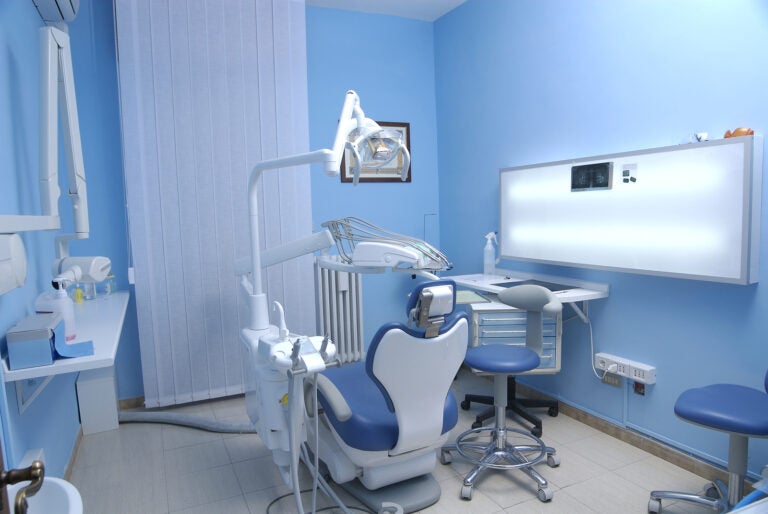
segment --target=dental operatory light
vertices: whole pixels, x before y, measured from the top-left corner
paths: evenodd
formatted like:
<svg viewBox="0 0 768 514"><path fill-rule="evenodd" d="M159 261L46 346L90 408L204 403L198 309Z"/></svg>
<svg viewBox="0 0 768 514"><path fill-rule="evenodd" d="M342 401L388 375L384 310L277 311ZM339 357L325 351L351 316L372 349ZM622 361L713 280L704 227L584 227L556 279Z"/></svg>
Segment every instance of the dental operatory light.
<svg viewBox="0 0 768 514"><path fill-rule="evenodd" d="M244 276L241 283L248 297L250 320L247 328L253 331L262 332L269 330L269 319L267 298L263 290L261 273L263 257L260 242L258 214L258 181L263 171L316 163L322 164L327 176L338 176L343 153L347 150L351 151L354 183L358 182L361 169L366 168L376 169L395 162L404 181L410 164L410 156L400 133L394 130L381 128L375 121L366 117L360 106L360 99L355 91L347 91L332 147L295 155L260 161L252 170L249 180L249 208L251 251L250 281ZM333 241L328 234L326 241L318 243L316 238L312 238L313 243L304 245L288 243L280 254L279 260L271 259L270 264L284 261L332 245Z"/></svg>
<svg viewBox="0 0 768 514"><path fill-rule="evenodd" d="M402 181L407 178L410 157L405 146L402 133L393 129L380 127L372 121L364 126L356 129L350 134L350 141L348 147L352 156L353 183L358 184L361 169L378 169L387 165L402 156L403 162L398 162Z"/></svg>

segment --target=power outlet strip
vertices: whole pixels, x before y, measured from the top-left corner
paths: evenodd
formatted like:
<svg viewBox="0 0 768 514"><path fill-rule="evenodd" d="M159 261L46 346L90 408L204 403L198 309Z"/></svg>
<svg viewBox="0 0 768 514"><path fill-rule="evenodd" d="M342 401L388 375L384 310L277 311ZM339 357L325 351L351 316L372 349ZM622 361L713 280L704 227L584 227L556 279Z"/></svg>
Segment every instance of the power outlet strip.
<svg viewBox="0 0 768 514"><path fill-rule="evenodd" d="M629 360L610 354L601 352L595 355L595 367L597 369L622 376L627 377L630 371Z"/></svg>
<svg viewBox="0 0 768 514"><path fill-rule="evenodd" d="M595 368L601 370L628 378L634 381L646 384L654 384L656 381L656 368L652 366L620 357L615 355L602 352L595 354Z"/></svg>
<svg viewBox="0 0 768 514"><path fill-rule="evenodd" d="M646 364L633 361L630 361L630 378L638 382L641 382L645 384L654 384L656 381L656 368Z"/></svg>

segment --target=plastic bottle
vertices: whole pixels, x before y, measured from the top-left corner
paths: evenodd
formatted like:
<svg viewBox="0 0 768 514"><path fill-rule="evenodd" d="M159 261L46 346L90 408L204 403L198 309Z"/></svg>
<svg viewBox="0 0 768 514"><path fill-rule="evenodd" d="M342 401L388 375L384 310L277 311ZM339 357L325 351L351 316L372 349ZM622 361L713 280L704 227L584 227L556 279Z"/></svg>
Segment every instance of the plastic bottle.
<svg viewBox="0 0 768 514"><path fill-rule="evenodd" d="M495 232L490 232L485 236L486 240L486 243L483 254L483 274L490 275L495 275L496 255L494 244L496 241L496 236Z"/></svg>
<svg viewBox="0 0 768 514"><path fill-rule="evenodd" d="M74 304L64 288L43 293L36 298L35 307L36 313L47 313L56 312L60 313L65 325L65 338L67 343L73 342L76 338L76 330L74 312Z"/></svg>
<svg viewBox="0 0 768 514"><path fill-rule="evenodd" d="M73 294L75 303L82 303L84 299L83 291L78 283Z"/></svg>

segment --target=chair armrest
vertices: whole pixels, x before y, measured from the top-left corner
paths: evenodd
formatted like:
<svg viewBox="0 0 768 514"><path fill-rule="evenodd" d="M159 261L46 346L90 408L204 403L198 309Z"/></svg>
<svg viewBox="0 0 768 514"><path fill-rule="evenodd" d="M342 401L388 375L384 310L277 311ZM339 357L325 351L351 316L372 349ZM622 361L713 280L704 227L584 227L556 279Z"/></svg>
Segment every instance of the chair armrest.
<svg viewBox="0 0 768 514"><path fill-rule="evenodd" d="M335 416L339 421L344 422L351 418L352 414L351 409L342 395L335 385L328 378L321 374L317 374L315 378L318 388L319 393L323 395L327 403L333 412ZM306 397L306 389L305 391L305 399Z"/></svg>

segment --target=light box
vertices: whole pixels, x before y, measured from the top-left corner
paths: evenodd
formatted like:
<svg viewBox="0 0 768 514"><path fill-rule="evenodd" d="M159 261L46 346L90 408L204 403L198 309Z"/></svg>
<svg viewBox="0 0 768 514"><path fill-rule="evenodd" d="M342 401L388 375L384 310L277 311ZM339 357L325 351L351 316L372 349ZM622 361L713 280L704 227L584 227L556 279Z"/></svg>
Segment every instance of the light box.
<svg viewBox="0 0 768 514"><path fill-rule="evenodd" d="M739 137L581 159L502 169L500 173L500 252L502 258L739 284L755 283L758 279L762 162L762 136ZM600 173L610 173L608 185ZM591 175L584 180L585 169Z"/></svg>

